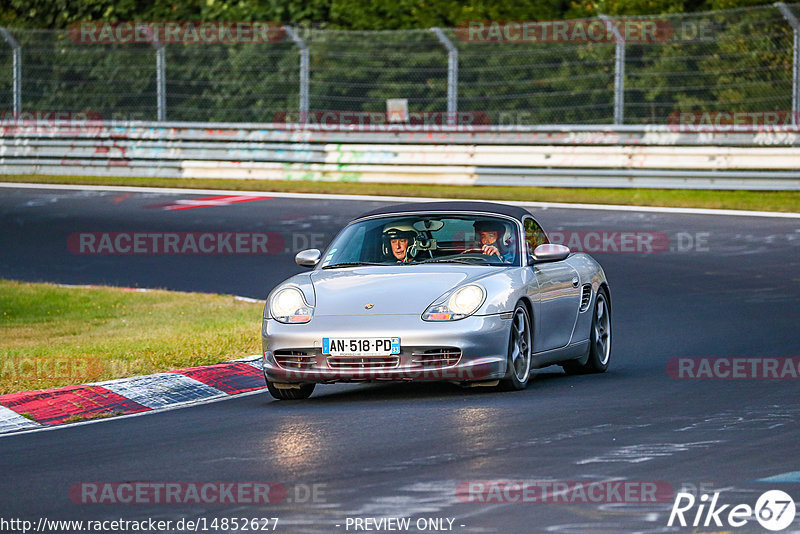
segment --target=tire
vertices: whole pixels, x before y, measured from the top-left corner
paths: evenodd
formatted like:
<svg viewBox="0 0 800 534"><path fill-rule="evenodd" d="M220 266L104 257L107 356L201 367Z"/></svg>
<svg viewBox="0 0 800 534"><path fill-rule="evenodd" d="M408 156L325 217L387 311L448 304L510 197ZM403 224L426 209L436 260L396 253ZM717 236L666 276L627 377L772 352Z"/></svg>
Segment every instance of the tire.
<svg viewBox="0 0 800 534"><path fill-rule="evenodd" d="M611 309L606 288L600 288L596 297L590 333L590 344L588 357L584 365L577 361L571 361L561 364L567 374L578 374L601 373L606 371L609 365L611 352L612 331L611 324Z"/></svg>
<svg viewBox="0 0 800 534"><path fill-rule="evenodd" d="M273 382L267 380L267 385L269 393L276 399L281 400L300 400L308 398L316 388L314 383L301 384L299 388L291 388L285 389L276 387Z"/></svg>
<svg viewBox="0 0 800 534"><path fill-rule="evenodd" d="M532 335L530 318L526 307L523 303L518 303L513 313L509 344L507 370L506 376L500 381L500 389L506 391L522 390L527 387L530 377L532 346Z"/></svg>

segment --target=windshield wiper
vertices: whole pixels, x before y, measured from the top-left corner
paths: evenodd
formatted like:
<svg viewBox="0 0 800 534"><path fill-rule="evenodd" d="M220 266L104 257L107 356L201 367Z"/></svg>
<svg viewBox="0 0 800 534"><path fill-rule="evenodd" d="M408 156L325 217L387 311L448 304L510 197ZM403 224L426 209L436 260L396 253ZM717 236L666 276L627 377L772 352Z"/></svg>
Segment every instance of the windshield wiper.
<svg viewBox="0 0 800 534"><path fill-rule="evenodd" d="M382 263L362 262L345 262L331 265L323 266L322 269L330 269L343 267L362 266L376 266L387 265Z"/></svg>

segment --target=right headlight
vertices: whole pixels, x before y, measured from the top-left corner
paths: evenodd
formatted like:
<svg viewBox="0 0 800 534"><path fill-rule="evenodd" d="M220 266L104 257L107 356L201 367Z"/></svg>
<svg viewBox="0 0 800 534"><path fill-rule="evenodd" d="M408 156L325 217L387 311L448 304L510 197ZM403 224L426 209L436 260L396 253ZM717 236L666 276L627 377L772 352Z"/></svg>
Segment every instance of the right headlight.
<svg viewBox="0 0 800 534"><path fill-rule="evenodd" d="M430 321L449 321L462 319L471 315L477 311L484 302L486 293L484 288L477 284L469 284L441 297L427 308L422 316L423 320Z"/></svg>
<svg viewBox="0 0 800 534"><path fill-rule="evenodd" d="M313 313L313 308L307 304L303 295L299 289L292 287L288 287L278 291L271 299L269 308L271 317L280 322L287 323L304 323L309 322Z"/></svg>

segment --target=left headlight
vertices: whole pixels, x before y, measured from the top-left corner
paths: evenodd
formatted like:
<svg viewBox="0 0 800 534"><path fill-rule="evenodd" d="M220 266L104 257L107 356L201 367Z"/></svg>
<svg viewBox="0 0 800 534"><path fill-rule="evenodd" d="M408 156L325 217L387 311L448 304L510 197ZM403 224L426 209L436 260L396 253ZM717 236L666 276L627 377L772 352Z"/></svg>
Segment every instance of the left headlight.
<svg viewBox="0 0 800 534"><path fill-rule="evenodd" d="M288 323L304 323L309 322L313 313L313 308L307 304L301 291L293 287L289 287L280 290L273 296L270 302L270 315L279 322Z"/></svg>
<svg viewBox="0 0 800 534"><path fill-rule="evenodd" d="M462 319L471 315L477 311L483 303L486 295L485 290L482 286L475 284L469 284L441 297L427 308L422 316L423 320L430 321L449 321Z"/></svg>

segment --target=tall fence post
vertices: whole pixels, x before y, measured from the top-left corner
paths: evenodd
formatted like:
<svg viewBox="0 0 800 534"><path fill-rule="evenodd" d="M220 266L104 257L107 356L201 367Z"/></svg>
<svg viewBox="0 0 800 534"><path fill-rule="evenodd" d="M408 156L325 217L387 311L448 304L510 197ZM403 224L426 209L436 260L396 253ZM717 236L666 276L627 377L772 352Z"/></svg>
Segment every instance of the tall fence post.
<svg viewBox="0 0 800 534"><path fill-rule="evenodd" d="M162 122L166 121L166 69L165 46L162 42L156 42L157 76L157 118L158 122Z"/></svg>
<svg viewBox="0 0 800 534"><path fill-rule="evenodd" d="M157 122L164 122L166 118L166 69L165 46L163 42L159 41L158 37L148 25L137 26L137 31L141 30L145 32L152 41L152 45L156 50L156 64L157 114Z"/></svg>
<svg viewBox="0 0 800 534"><path fill-rule="evenodd" d="M623 36L610 18L606 15L600 14L599 18L604 21L607 30L613 33L616 45L615 55L614 104L614 125L622 125L624 121L624 100L625 56L625 41Z"/></svg>
<svg viewBox="0 0 800 534"><path fill-rule="evenodd" d="M0 34L12 49L12 107L14 118L18 117L21 112L21 88L22 84L21 55L21 47L14 37L4 28L0 26Z"/></svg>
<svg viewBox="0 0 800 534"><path fill-rule="evenodd" d="M800 86L800 24L797 18L787 6L782 2L778 2L774 4L793 28L793 65L792 88L792 123L795 125L800 125Z"/></svg>
<svg viewBox="0 0 800 534"><path fill-rule="evenodd" d="M299 83L299 102L300 122L304 124L308 121L309 107L309 49L307 44L297 33L291 26L284 26L285 31L297 46L300 52Z"/></svg>
<svg viewBox="0 0 800 534"><path fill-rule="evenodd" d="M458 95L457 91L458 81L458 50L452 42L439 27L433 27L431 30L448 51L448 76L447 99L447 118L448 125L452 126L456 124L456 117L458 106Z"/></svg>

